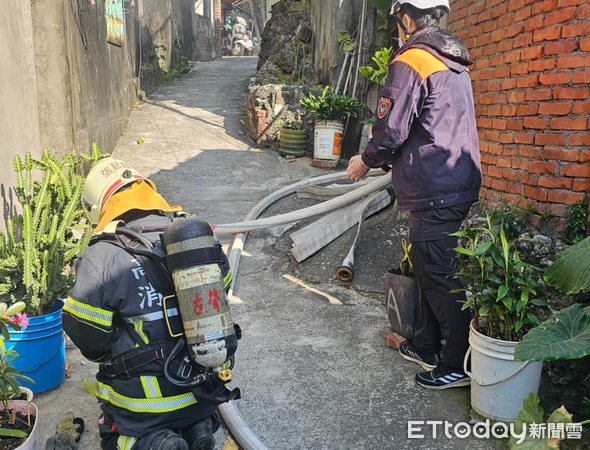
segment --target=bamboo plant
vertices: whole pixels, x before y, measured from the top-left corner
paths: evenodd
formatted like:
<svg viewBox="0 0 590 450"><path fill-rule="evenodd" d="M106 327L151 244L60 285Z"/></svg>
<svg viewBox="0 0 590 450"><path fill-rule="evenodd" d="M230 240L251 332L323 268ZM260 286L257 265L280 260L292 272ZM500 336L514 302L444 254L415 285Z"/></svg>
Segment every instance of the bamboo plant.
<svg viewBox="0 0 590 450"><path fill-rule="evenodd" d="M92 235L92 228L85 219L81 201L84 178L80 173L85 160L90 160L92 164L104 157L94 145L91 155L79 156L74 152L67 153L62 159L58 159L45 149L40 160L33 159L29 152L22 160L18 155L14 159L14 170L17 176L16 193L23 212L7 220L5 234L0 232L0 301L11 303L25 301L29 315L39 315L47 313L54 301L67 293L74 280L73 261L87 246Z"/></svg>

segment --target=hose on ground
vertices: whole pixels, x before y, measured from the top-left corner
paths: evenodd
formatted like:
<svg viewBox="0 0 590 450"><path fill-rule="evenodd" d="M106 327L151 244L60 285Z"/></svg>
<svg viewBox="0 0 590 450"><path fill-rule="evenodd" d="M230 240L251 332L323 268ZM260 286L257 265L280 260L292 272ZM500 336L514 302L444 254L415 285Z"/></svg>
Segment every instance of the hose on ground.
<svg viewBox="0 0 590 450"><path fill-rule="evenodd" d="M319 185L349 179L346 171L302 180L272 193L256 204L247 215L242 223L215 225L214 230L217 235L237 234L232 247L229 260L233 275L232 284L228 296L231 300L235 281L237 277L240 260L246 238L249 231L261 230L275 226L288 224L329 212L349 205L372 193L382 189L390 183L391 179L389 175L385 175L354 191L331 200L301 210L264 219L256 220L266 209L279 200L296 192L298 187ZM255 434L244 419L234 401L218 406L219 411L227 427L240 445L245 450L269 450ZM378 175L384 172L380 169L370 170L369 175Z"/></svg>

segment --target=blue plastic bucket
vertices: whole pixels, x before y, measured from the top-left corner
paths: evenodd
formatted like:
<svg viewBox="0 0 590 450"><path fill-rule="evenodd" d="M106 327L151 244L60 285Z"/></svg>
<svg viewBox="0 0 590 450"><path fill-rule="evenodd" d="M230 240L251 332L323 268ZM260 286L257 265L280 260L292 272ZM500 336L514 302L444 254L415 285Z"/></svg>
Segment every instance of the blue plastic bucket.
<svg viewBox="0 0 590 450"><path fill-rule="evenodd" d="M7 350L11 349L20 355L11 363L19 373L34 380L34 384L22 381L22 385L29 388L35 393L45 392L60 386L65 380L66 355L65 350L65 336L62 325L62 314L63 302L58 299L49 314L29 318L29 325L26 330L16 331L10 330L10 341L5 342Z"/></svg>

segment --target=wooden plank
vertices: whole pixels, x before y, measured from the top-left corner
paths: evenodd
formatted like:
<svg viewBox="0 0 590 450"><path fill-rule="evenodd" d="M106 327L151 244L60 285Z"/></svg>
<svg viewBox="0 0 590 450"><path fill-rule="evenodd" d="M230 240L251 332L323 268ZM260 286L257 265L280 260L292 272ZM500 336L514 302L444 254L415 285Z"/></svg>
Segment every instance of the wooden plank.
<svg viewBox="0 0 590 450"><path fill-rule="evenodd" d="M321 249L340 236L359 222L365 210L368 209L364 216L368 217L384 208L391 203L391 195L389 191L383 190L355 204L325 216L317 221L291 235L291 239L294 243L291 252L297 262L301 262Z"/></svg>

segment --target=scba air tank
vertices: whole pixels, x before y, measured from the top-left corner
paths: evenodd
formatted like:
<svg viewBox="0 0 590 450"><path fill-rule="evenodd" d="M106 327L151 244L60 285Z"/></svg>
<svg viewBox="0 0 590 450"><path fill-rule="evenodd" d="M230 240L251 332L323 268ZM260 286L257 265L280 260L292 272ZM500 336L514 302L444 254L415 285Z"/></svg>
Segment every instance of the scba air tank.
<svg viewBox="0 0 590 450"><path fill-rule="evenodd" d="M214 233L208 223L193 217L177 219L169 226L164 235L163 241L166 248L168 267L172 274L189 351L191 356L197 364L207 368L218 369L236 352L238 341L223 283L222 265L225 260L221 247L215 243Z"/></svg>

